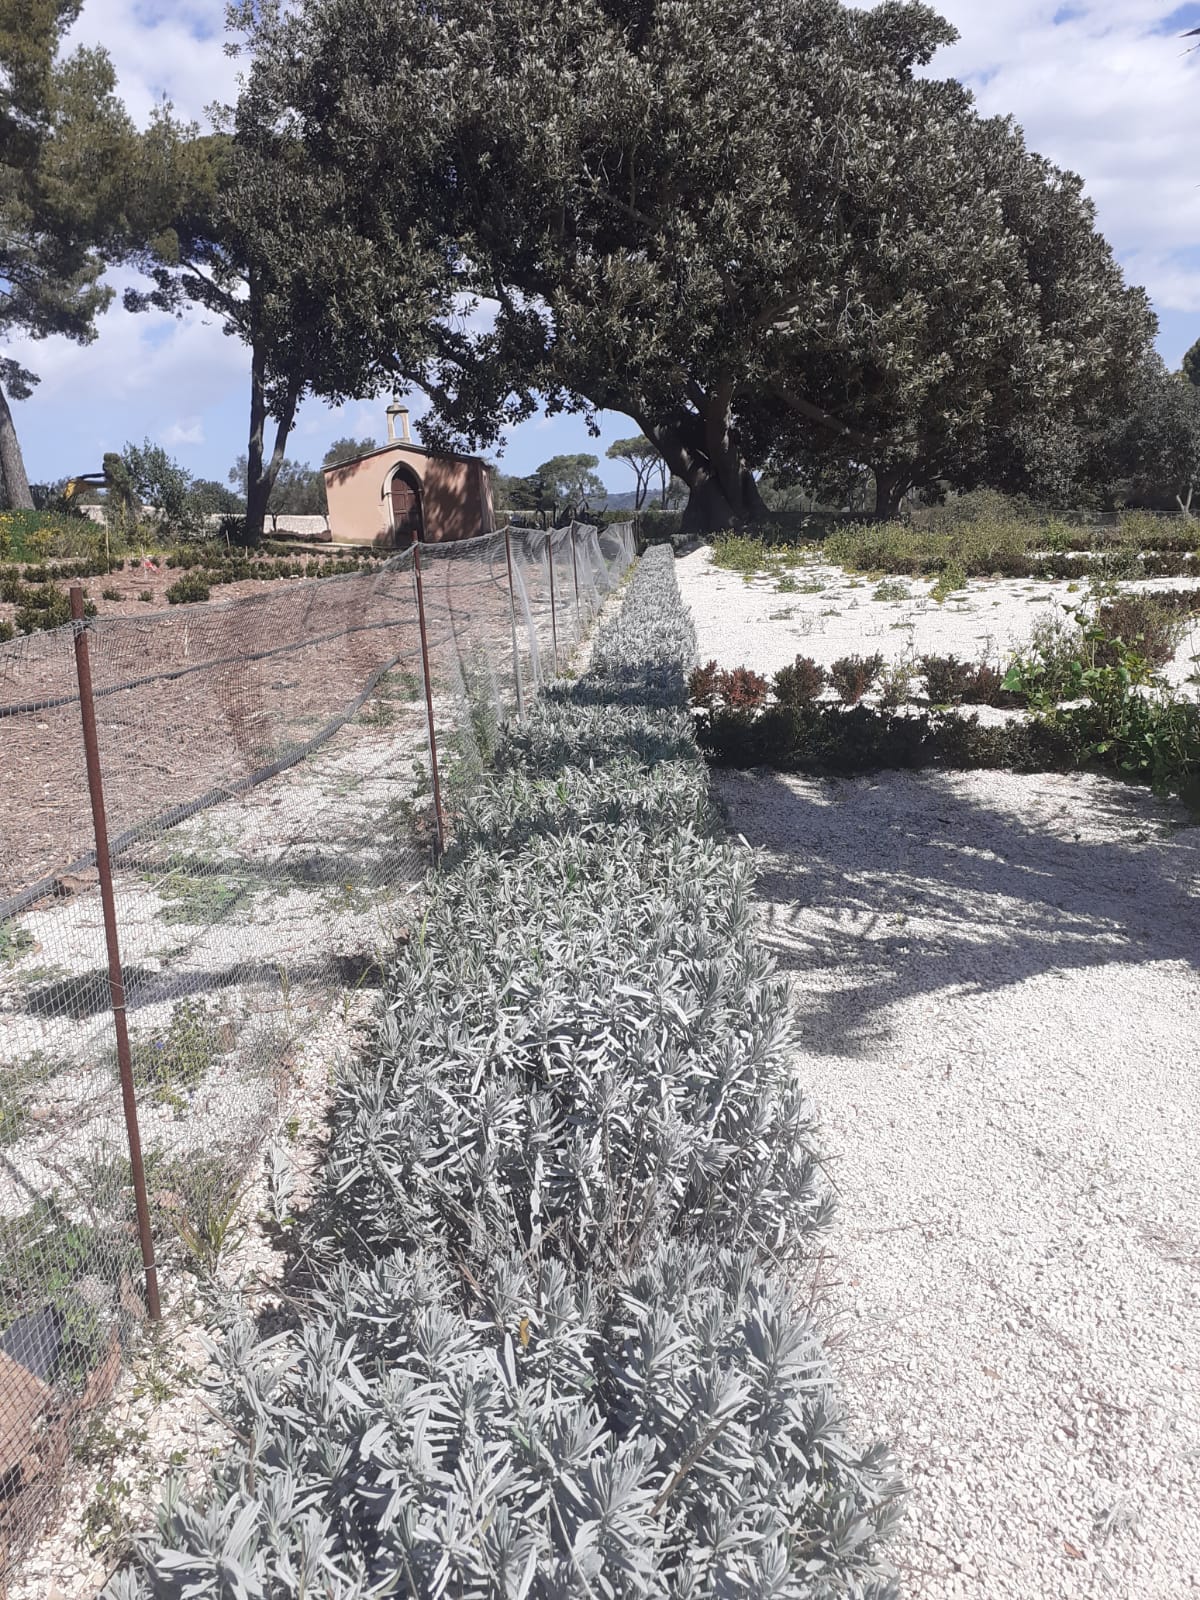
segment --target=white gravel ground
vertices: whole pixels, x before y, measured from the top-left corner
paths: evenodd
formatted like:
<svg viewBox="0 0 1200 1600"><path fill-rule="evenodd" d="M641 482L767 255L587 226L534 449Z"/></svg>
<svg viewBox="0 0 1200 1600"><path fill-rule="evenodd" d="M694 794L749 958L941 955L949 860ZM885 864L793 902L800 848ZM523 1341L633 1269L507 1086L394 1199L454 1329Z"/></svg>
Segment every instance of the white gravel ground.
<svg viewBox="0 0 1200 1600"><path fill-rule="evenodd" d="M781 592L774 580L761 576L750 581L712 565L707 547L701 547L676 562L682 594L697 620L700 660L715 659L722 669L745 665L770 677L801 653L826 666L845 654L882 654L889 663L924 653L955 654L964 659L1002 659L1026 641L1037 619L1078 606L1087 599L1086 585L1018 579L972 579L963 591L939 603L931 598L931 580L890 578L885 593L906 592L906 598L874 599L881 584L814 560L788 570L797 587ZM1200 663L1200 619L1192 619L1173 661L1164 674L1177 687L1197 692L1187 681ZM1132 591L1197 588L1197 575L1187 578L1138 581L1121 586Z"/></svg>
<svg viewBox="0 0 1200 1600"><path fill-rule="evenodd" d="M905 1528L892 1553L909 1600L1166 1600L1200 1592L1200 1185L1194 1159L1200 1124L1200 830L1143 790L1088 776L987 774L896 774L845 782L744 774L719 779L731 827L761 851L764 940L795 978L802 1044L797 1067L819 1106L841 1207L826 1267L847 1397L862 1433L893 1440L911 1492ZM741 579L707 578L703 554L680 562L681 588L697 619L701 658L777 667L798 649L766 615L798 597L757 596L761 617L736 608ZM820 659L880 645L847 632L802 646ZM940 608L919 648L968 650ZM1011 600L999 608L1018 635L1029 622Z"/></svg>

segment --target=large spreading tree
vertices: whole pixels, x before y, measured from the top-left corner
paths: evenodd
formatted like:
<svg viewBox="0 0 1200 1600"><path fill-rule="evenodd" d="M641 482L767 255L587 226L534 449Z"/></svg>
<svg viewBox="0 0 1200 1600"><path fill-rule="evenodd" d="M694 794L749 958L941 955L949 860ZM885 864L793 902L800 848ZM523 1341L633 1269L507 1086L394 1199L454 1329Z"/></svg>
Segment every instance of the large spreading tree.
<svg viewBox="0 0 1200 1600"><path fill-rule="evenodd" d="M627 413L689 491L684 526L707 530L759 512L758 470L821 459L870 465L884 514L915 484L1031 486L1052 476L1045 444L1128 409L1127 378L1143 356L1154 324L1142 293L1126 288L1076 179L1030 154L1010 123L979 119L963 86L923 72L954 31L926 5L891 0L868 10L811 0L448 0L432 14L422 0L302 0L293 8L256 13L251 30L257 79L308 164L337 176L361 239L401 242L418 219L437 238L458 293L493 303L492 323L462 326L449 370L411 375L432 393L436 439L476 436L498 396L533 385L549 408Z"/></svg>
<svg viewBox="0 0 1200 1600"><path fill-rule="evenodd" d="M0 340L19 335L38 340L60 335L83 344L95 338L97 317L113 294L101 280L107 261L120 255L127 244L137 192L136 132L116 97L112 65L103 51L82 49L63 56L63 41L80 10L80 0L0 0ZM11 355L0 356L0 471L8 505L30 509L33 502L9 400L29 397L37 375Z"/></svg>

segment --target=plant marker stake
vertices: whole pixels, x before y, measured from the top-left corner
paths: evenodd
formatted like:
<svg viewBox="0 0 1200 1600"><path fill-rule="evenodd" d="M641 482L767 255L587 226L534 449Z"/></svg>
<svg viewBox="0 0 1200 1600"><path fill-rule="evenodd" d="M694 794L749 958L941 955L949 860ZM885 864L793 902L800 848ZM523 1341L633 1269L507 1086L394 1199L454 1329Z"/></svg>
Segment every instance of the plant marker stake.
<svg viewBox="0 0 1200 1600"><path fill-rule="evenodd" d="M510 531L506 524L504 534L510 598L510 619L512 638L513 660L518 717L522 727L525 723L525 716L520 667L518 656L515 599Z"/></svg>
<svg viewBox="0 0 1200 1600"><path fill-rule="evenodd" d="M441 794L429 660L420 553L420 539L413 542L413 568L415 579L423 675L424 680L433 795L435 811L435 858L440 860L445 848L445 825Z"/></svg>
<svg viewBox="0 0 1200 1600"><path fill-rule="evenodd" d="M148 1314L153 1323L161 1320L158 1280L137 1112L118 931L93 696L83 590L77 583L69 588L86 765L96 845L96 855L107 948L111 1005L114 1019L118 1065L145 1282Z"/></svg>
<svg viewBox="0 0 1200 1600"><path fill-rule="evenodd" d="M558 656L554 570L554 562L552 542L553 530L551 530L548 539L547 551L549 576L551 607L553 666L556 677L558 673Z"/></svg>

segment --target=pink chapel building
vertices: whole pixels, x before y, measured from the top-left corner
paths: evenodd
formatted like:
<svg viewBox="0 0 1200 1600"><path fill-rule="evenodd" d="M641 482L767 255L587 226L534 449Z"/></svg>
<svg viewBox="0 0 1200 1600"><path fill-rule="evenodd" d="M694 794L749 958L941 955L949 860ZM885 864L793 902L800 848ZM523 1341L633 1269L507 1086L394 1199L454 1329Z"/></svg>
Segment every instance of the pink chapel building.
<svg viewBox="0 0 1200 1600"><path fill-rule="evenodd" d="M417 539L432 543L474 538L493 531L494 519L490 473L482 459L440 453L413 442L407 408L394 402L387 410L387 444L358 457L323 469L328 505L328 521L334 543L374 544L403 550Z"/></svg>

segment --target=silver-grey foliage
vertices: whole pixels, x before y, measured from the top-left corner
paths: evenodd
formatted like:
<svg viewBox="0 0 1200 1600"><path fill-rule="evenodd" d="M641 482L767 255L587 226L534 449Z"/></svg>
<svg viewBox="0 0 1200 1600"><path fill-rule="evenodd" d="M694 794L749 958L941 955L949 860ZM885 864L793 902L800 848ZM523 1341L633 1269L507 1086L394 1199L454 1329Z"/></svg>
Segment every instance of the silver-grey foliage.
<svg viewBox="0 0 1200 1600"><path fill-rule="evenodd" d="M262 1343L234 1317L221 1348L224 1404L239 1440L200 1505L169 1492L155 1538L113 1596L340 1600L386 1594L516 1600L888 1596L873 1555L896 1498L884 1452L853 1453L840 1426L821 1342L793 1292L809 1235L827 1216L806 1109L790 1067L787 993L751 937L748 866L710 831L705 773L681 710L695 643L665 549L641 562L618 618L601 632L588 676L540 702L471 798L417 938L391 964L372 1049L342 1081L310 1254L318 1283L294 1332Z"/></svg>

